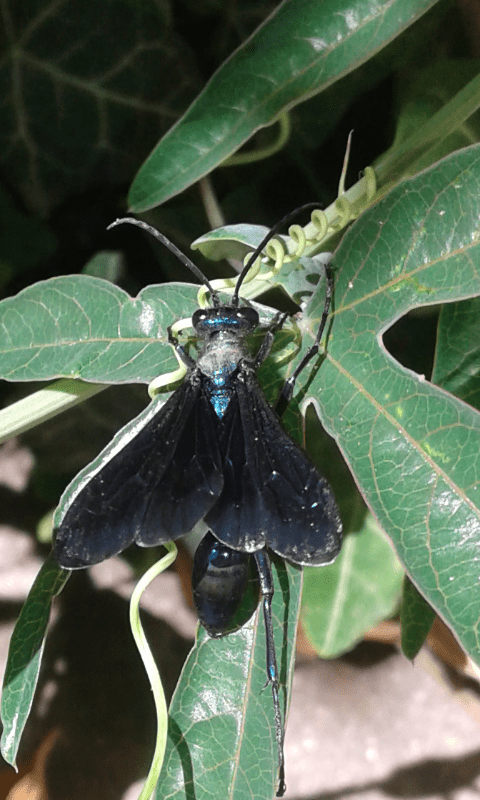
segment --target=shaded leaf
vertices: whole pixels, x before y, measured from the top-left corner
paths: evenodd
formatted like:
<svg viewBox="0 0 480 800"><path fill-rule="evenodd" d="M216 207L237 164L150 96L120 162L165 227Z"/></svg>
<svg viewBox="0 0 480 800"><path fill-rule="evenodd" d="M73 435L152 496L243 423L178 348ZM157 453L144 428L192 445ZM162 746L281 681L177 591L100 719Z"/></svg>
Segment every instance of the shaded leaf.
<svg viewBox="0 0 480 800"><path fill-rule="evenodd" d="M0 158L4 175L22 196L26 205L44 216L67 195L95 186L118 185L129 180L143 153L154 144L160 132L170 126L198 87L189 52L171 32L169 4L163 0L135 3L107 0L99 4L93 0L76 0L74 7L66 0L42 3L31 0L12 1L3 3L0 15L5 33L5 46L0 73L3 103L0 130ZM159 80L166 73L175 75L175 80Z"/></svg>
<svg viewBox="0 0 480 800"><path fill-rule="evenodd" d="M417 125L413 119L408 126L411 130L409 137L405 138L406 126L401 124L395 144L375 162L375 170L379 183L388 185L405 176L415 174L454 150L477 139L474 132L479 120L472 122L470 118L480 109L480 76L476 74L473 78L435 111L424 99L419 103L425 107L418 114Z"/></svg>
<svg viewBox="0 0 480 800"><path fill-rule="evenodd" d="M401 612L401 645L404 655L411 660L415 658L423 645L433 624L435 617L435 612L419 592L407 576L405 576Z"/></svg>
<svg viewBox="0 0 480 800"><path fill-rule="evenodd" d="M55 236L45 223L31 215L27 215L17 208L5 190L0 185L0 216L2 220L2 226L0 230L0 275L2 282L23 271L31 270L48 259L53 253L57 245Z"/></svg>
<svg viewBox="0 0 480 800"><path fill-rule="evenodd" d="M123 276L124 270L123 256L119 252L111 251L101 251L94 256L85 266L82 272L87 275L103 279L115 284L118 284Z"/></svg>
<svg viewBox="0 0 480 800"><path fill-rule="evenodd" d="M52 600L62 589L71 572L61 569L51 555L43 565L29 593L18 619L11 639L1 698L1 716L3 727L1 750L4 759L15 767L19 744L32 704L39 673Z"/></svg>
<svg viewBox="0 0 480 800"><path fill-rule="evenodd" d="M302 622L304 630L315 649L323 658L335 657L352 649L371 627L395 613L399 605L404 571L390 544L372 516L368 513L361 531L349 534L345 539L342 550L335 563L321 569L305 568L302 610Z"/></svg>

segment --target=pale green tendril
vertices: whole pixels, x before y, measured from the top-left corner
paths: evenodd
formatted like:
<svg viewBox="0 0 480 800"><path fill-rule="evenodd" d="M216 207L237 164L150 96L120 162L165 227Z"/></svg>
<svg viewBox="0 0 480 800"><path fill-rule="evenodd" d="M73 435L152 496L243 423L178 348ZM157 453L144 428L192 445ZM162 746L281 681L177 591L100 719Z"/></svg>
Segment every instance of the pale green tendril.
<svg viewBox="0 0 480 800"><path fill-rule="evenodd" d="M163 688L157 667L146 638L140 621L139 606L141 596L152 580L159 574L167 569L175 560L177 553L177 549L173 541L164 545L168 552L141 577L133 592L130 603L130 623L133 636L150 682L156 710L157 720L157 733L155 750L150 769L143 788L138 800L149 800L157 784L164 758L166 746L168 726L168 712Z"/></svg>
<svg viewBox="0 0 480 800"><path fill-rule="evenodd" d="M265 255L273 264L267 271L261 272L262 261L260 257L256 259L243 282L244 290L241 296L253 298L265 290L265 283L273 280L284 264L297 260L303 256L312 257L325 249L325 241L343 229L370 205L377 191L375 173L372 167L366 167L362 178L347 191L344 187L351 138L350 134L339 186L339 195L326 210L315 209L311 214L310 222L306 226L292 225L288 231L288 237L274 237L265 247ZM211 282L214 290L233 294L237 278L216 279ZM206 308L209 304L209 294L206 287L200 287L198 294L199 307ZM248 262L249 254L244 257L244 265Z"/></svg>
<svg viewBox="0 0 480 800"><path fill-rule="evenodd" d="M256 162L273 156L283 148L289 139L291 130L290 114L287 112L282 112L272 124L279 124L279 132L276 140L271 144L267 146L243 153L236 153L224 160L220 166L225 167L237 166Z"/></svg>
<svg viewBox="0 0 480 800"><path fill-rule="evenodd" d="M148 393L151 399L154 399L158 394L166 392L171 388L175 388L175 385L179 383L185 376L187 371L187 367L180 357L175 348L173 348L179 365L177 369L168 373L158 376L151 381L148 387ZM191 326L191 320L189 320L190 324Z"/></svg>
<svg viewBox="0 0 480 800"><path fill-rule="evenodd" d="M362 178L349 189L345 191L345 182L352 137L350 132L348 139L339 185L339 195L326 210L315 209L311 214L310 222L303 227L297 224L290 226L287 238L274 237L265 247L266 258L273 263L267 271L261 272L262 258L258 257L252 265L243 282L242 297L253 298L265 290L265 284L271 282L277 275L285 263L297 260L304 255L310 257L322 251L325 241L345 227L372 203L377 190L375 173L372 167L366 167ZM186 373L185 366L176 352L180 369L154 379L147 390L152 398L157 394L183 378ZM234 293L237 277L211 280L213 290L230 294ZM200 286L197 296L198 307L203 309L209 308L211 301L207 287ZM191 319L176 322L171 330L174 334L191 325ZM247 254L244 259L245 266L251 255Z"/></svg>
<svg viewBox="0 0 480 800"><path fill-rule="evenodd" d="M348 164L351 150L351 146L353 131L350 131L348 137L340 179L339 181L338 194L339 198L345 194L345 186L346 176L348 168Z"/></svg>

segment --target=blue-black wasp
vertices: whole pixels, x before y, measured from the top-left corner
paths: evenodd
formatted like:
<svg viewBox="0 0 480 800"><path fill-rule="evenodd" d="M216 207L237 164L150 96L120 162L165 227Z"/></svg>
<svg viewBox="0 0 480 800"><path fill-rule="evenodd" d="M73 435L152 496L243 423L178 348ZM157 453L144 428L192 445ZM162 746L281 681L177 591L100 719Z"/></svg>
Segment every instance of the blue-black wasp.
<svg viewBox="0 0 480 800"><path fill-rule="evenodd" d="M152 234L176 254L203 283L211 296L211 307L194 311L191 322L201 344L195 361L169 330L169 340L187 369L185 379L158 412L73 495L55 531L54 553L59 564L66 569L85 568L108 558L134 543L148 548L183 536L202 519L210 530L196 551L193 572L193 588L199 619L212 637L224 636L247 620L235 621L254 562L263 606L267 647L267 678L272 690L278 751L278 797L285 792L283 743L284 729L279 701L279 681L273 634L271 607L273 587L268 549L297 565L321 566L333 562L341 547L342 529L338 509L329 484L298 446L286 435L257 382L256 371L270 351L276 333L287 315L280 315L268 330L255 357L248 352L247 338L260 325L257 310L240 302L239 290L250 268L273 235L304 209L316 207L311 203L284 217L259 244L240 273L230 303L223 303L202 272L162 234L143 221L127 217L115 221L110 228L123 223L135 224ZM286 383L280 397L284 405L290 400L298 375L317 353L329 312L332 290L332 276L326 267L326 294L324 308L316 339Z"/></svg>

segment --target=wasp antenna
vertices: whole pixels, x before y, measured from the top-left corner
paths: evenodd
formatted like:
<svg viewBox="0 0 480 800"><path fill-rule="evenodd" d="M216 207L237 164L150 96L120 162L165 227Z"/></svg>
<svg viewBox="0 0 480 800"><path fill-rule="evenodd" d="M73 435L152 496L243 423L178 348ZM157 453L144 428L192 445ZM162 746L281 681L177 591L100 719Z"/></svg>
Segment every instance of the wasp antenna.
<svg viewBox="0 0 480 800"><path fill-rule="evenodd" d="M322 208L322 204L318 203L310 203L299 207L285 216L271 228L264 238L251 255L241 272L236 283L235 291L232 297L232 305L237 306L239 302L239 291L242 284L251 267L266 245L278 232L283 227L291 223L302 211L311 210Z"/></svg>
<svg viewBox="0 0 480 800"><path fill-rule="evenodd" d="M144 221L129 217L124 217L116 220L106 227L108 231L119 225L126 223L134 225L141 228L151 234L173 253L195 276L204 284L211 295L213 305L218 306L219 304L217 292L212 287L208 280L197 266L163 234L155 228Z"/></svg>

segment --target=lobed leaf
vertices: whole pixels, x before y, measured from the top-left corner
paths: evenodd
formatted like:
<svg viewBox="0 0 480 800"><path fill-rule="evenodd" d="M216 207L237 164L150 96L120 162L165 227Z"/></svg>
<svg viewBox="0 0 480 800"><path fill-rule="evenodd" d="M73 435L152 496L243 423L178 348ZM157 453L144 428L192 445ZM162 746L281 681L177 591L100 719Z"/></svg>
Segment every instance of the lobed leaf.
<svg viewBox="0 0 480 800"><path fill-rule="evenodd" d="M437 345L434 370L431 380L480 411L480 298L476 297L460 302L446 305L442 308L439 319Z"/></svg>
<svg viewBox="0 0 480 800"><path fill-rule="evenodd" d="M161 372L175 367L176 362L167 343L167 326L185 315L185 303L193 303L199 287L183 284L147 287L135 298L108 281L84 275L54 278L37 283L0 303L0 343L1 377L7 380L46 380L58 377L81 378L88 381L107 383L138 382L148 383Z"/></svg>
<svg viewBox="0 0 480 800"><path fill-rule="evenodd" d="M480 294L480 244L477 227L480 216L480 147L476 145L454 153L432 168L399 185L361 217L346 234L335 256L335 298L326 358L307 391L317 398L324 426L335 437L352 470L365 499L391 540L411 579L456 634L472 657L480 663L478 582L480 577L477 554L480 538L480 413L396 362L383 347L382 333L408 310L419 306L458 300ZM310 306L311 325L314 330L322 302L317 296Z"/></svg>

